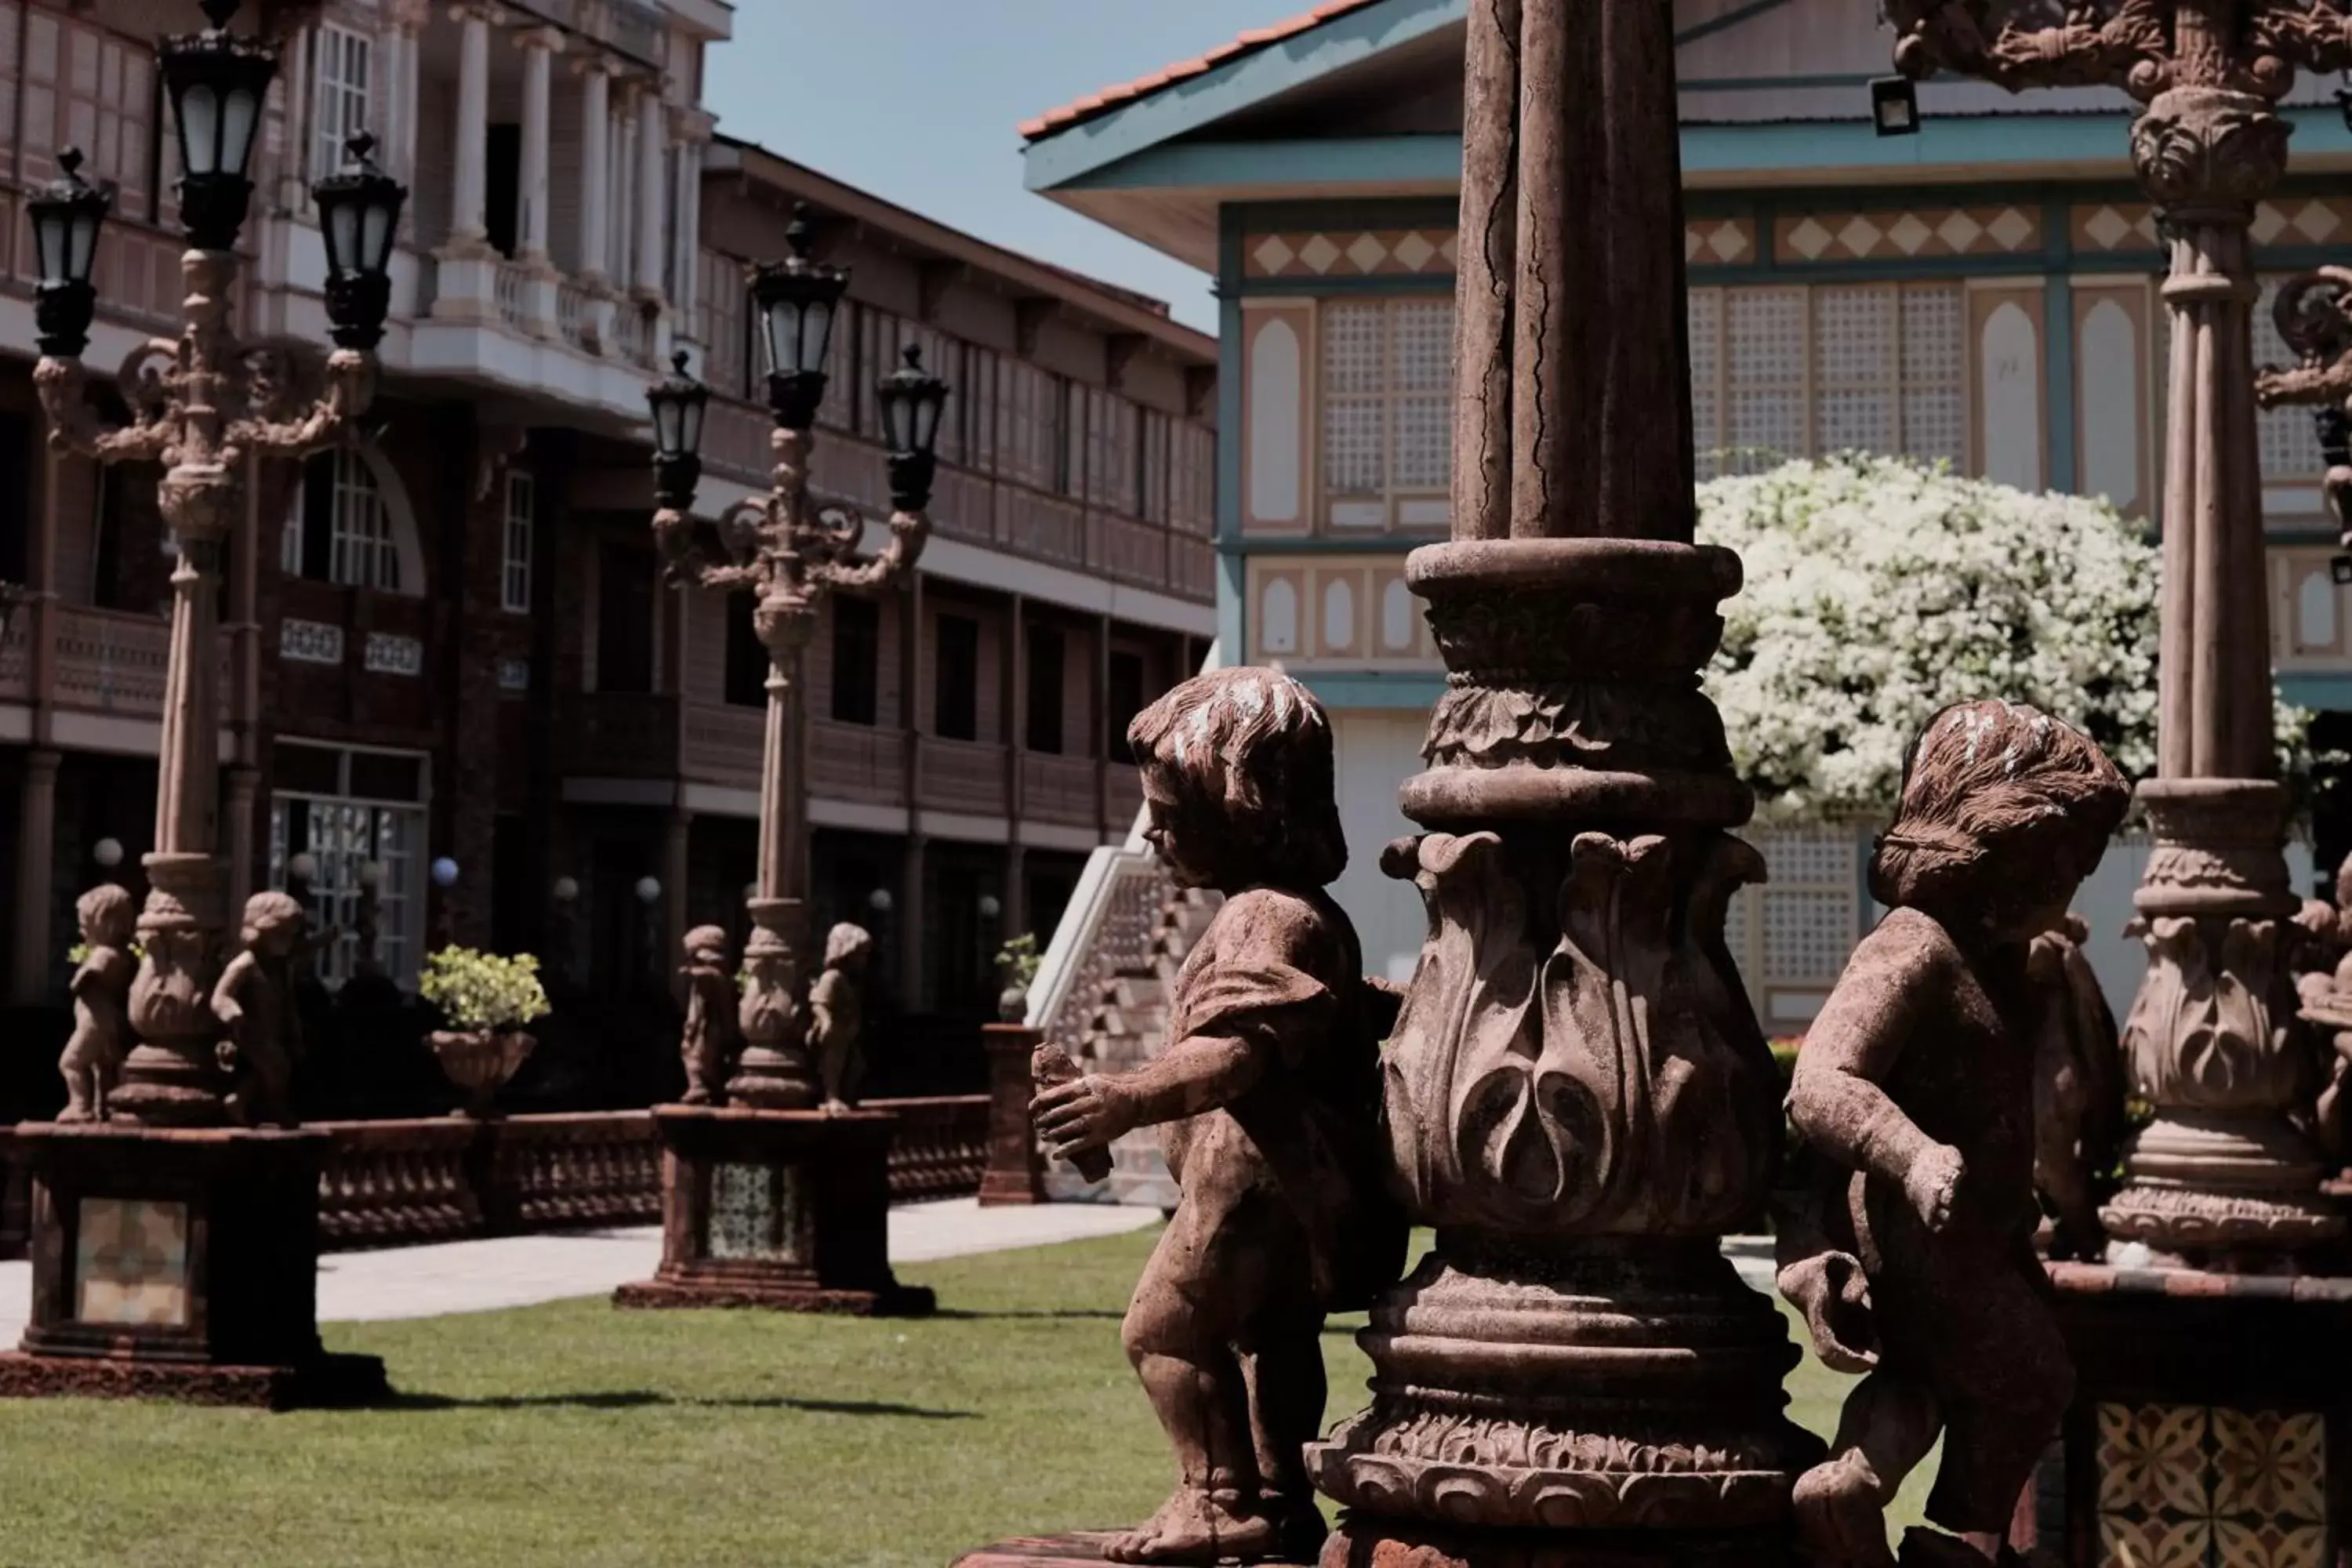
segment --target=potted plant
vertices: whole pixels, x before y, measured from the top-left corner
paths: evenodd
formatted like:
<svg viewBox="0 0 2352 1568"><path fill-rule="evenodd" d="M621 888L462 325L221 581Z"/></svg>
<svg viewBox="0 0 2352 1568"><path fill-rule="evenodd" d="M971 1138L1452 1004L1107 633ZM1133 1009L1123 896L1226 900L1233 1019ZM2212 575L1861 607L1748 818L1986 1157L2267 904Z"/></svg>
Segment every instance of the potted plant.
<svg viewBox="0 0 2352 1568"><path fill-rule="evenodd" d="M1006 942L999 951L994 961L1006 984L1000 996L999 1006L1001 1021L1018 1024L1025 1020L1029 990L1042 964L1035 934L1025 932Z"/></svg>
<svg viewBox="0 0 2352 1568"><path fill-rule="evenodd" d="M439 1009L454 1028L431 1032L427 1039L444 1072L466 1098L457 1116L488 1117L497 1094L528 1059L537 1041L521 1028L551 1010L538 974L538 959L530 953L506 957L453 945L428 955L419 984L420 995Z"/></svg>

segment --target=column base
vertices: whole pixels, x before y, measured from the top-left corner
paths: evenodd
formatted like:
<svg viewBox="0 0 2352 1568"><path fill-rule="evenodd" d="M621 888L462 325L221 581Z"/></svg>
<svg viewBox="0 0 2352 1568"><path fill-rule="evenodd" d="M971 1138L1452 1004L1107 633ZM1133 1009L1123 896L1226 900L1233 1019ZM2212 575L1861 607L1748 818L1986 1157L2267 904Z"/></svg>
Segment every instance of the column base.
<svg viewBox="0 0 2352 1568"><path fill-rule="evenodd" d="M1775 1528L1716 1532L1667 1530L1560 1532L1547 1531L1482 1530L1403 1521L1352 1512L1345 1515L1324 1548L1317 1568L1783 1568L1798 1561L1787 1531Z"/></svg>
<svg viewBox="0 0 2352 1568"><path fill-rule="evenodd" d="M190 1364L98 1356L54 1356L18 1352L0 1352L0 1398L130 1398L272 1410L360 1407L383 1403L391 1394L383 1360L371 1355L327 1353L305 1363L273 1366Z"/></svg>
<svg viewBox="0 0 2352 1568"><path fill-rule="evenodd" d="M273 1408L373 1403L388 1394L383 1363L374 1357L329 1354L320 1344L316 1324L319 1183L329 1137L319 1132L156 1129L26 1123L16 1135L31 1168L31 1317L19 1350L0 1359L0 1396L148 1397Z"/></svg>
<svg viewBox="0 0 2352 1568"><path fill-rule="evenodd" d="M620 1287L613 1300L620 1309L743 1308L869 1315L922 1316L936 1310L931 1290L899 1285L887 1262L887 1154L898 1119L889 1112L857 1110L838 1114L672 1105L653 1111L663 1143L664 1252L655 1279Z"/></svg>

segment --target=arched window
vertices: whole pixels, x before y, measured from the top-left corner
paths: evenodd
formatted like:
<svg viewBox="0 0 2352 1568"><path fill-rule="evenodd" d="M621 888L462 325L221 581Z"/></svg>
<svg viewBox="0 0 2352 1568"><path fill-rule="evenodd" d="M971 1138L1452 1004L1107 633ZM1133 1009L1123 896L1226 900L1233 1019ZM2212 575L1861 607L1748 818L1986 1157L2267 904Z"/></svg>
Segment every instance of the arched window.
<svg viewBox="0 0 2352 1568"><path fill-rule="evenodd" d="M310 458L283 532L280 564L288 574L350 586L415 595L423 593L422 566L412 514L396 475L379 452L363 445L340 447Z"/></svg>

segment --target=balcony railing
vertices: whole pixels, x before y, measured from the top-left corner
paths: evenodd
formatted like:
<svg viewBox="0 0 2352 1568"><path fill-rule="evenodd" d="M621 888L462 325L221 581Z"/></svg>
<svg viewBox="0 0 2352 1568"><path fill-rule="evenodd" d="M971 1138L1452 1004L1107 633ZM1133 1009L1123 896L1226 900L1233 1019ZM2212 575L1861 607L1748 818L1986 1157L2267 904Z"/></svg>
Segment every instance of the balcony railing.
<svg viewBox="0 0 2352 1568"><path fill-rule="evenodd" d="M688 703L686 708L679 753L680 775L692 782L757 790L761 783L766 709L726 704Z"/></svg>
<svg viewBox="0 0 2352 1568"><path fill-rule="evenodd" d="M608 347L612 355L641 368L653 368L655 355L655 344L652 318L635 302L623 301L616 305L613 316L612 341Z"/></svg>
<svg viewBox="0 0 2352 1568"><path fill-rule="evenodd" d="M1022 754L1022 809L1024 816L1064 825L1093 827L1098 824L1099 803L1097 793L1096 764L1089 759L1030 752Z"/></svg>
<svg viewBox="0 0 2352 1568"><path fill-rule="evenodd" d="M578 285L566 280L558 285L558 321L561 333L566 343L583 353L596 353L599 348L594 314L595 298Z"/></svg>
<svg viewBox="0 0 2352 1568"><path fill-rule="evenodd" d="M905 734L900 731L814 720L810 726L810 784L814 795L887 805L904 805L906 797Z"/></svg>
<svg viewBox="0 0 2352 1568"><path fill-rule="evenodd" d="M499 318L507 326L528 331L532 325L529 301L530 271L519 263L502 262L496 267L495 288L495 303Z"/></svg>
<svg viewBox="0 0 2352 1568"><path fill-rule="evenodd" d="M997 745L952 740L928 735L919 737L919 805L926 808L992 816L1006 813L1006 748Z"/></svg>

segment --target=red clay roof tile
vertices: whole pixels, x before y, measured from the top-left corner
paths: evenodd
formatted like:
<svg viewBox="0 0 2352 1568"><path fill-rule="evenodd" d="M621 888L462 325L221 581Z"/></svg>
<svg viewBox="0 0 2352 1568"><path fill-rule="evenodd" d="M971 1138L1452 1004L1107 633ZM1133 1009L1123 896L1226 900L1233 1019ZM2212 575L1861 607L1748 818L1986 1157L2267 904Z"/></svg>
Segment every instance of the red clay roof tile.
<svg viewBox="0 0 2352 1568"><path fill-rule="evenodd" d="M1202 74L1230 60L1313 28L1332 18L1373 4L1376 0L1324 0L1311 10L1270 26L1251 29L1196 58L1181 60L1132 81L1110 86L1021 123L1017 131L1030 142L1089 120L1178 81Z"/></svg>

